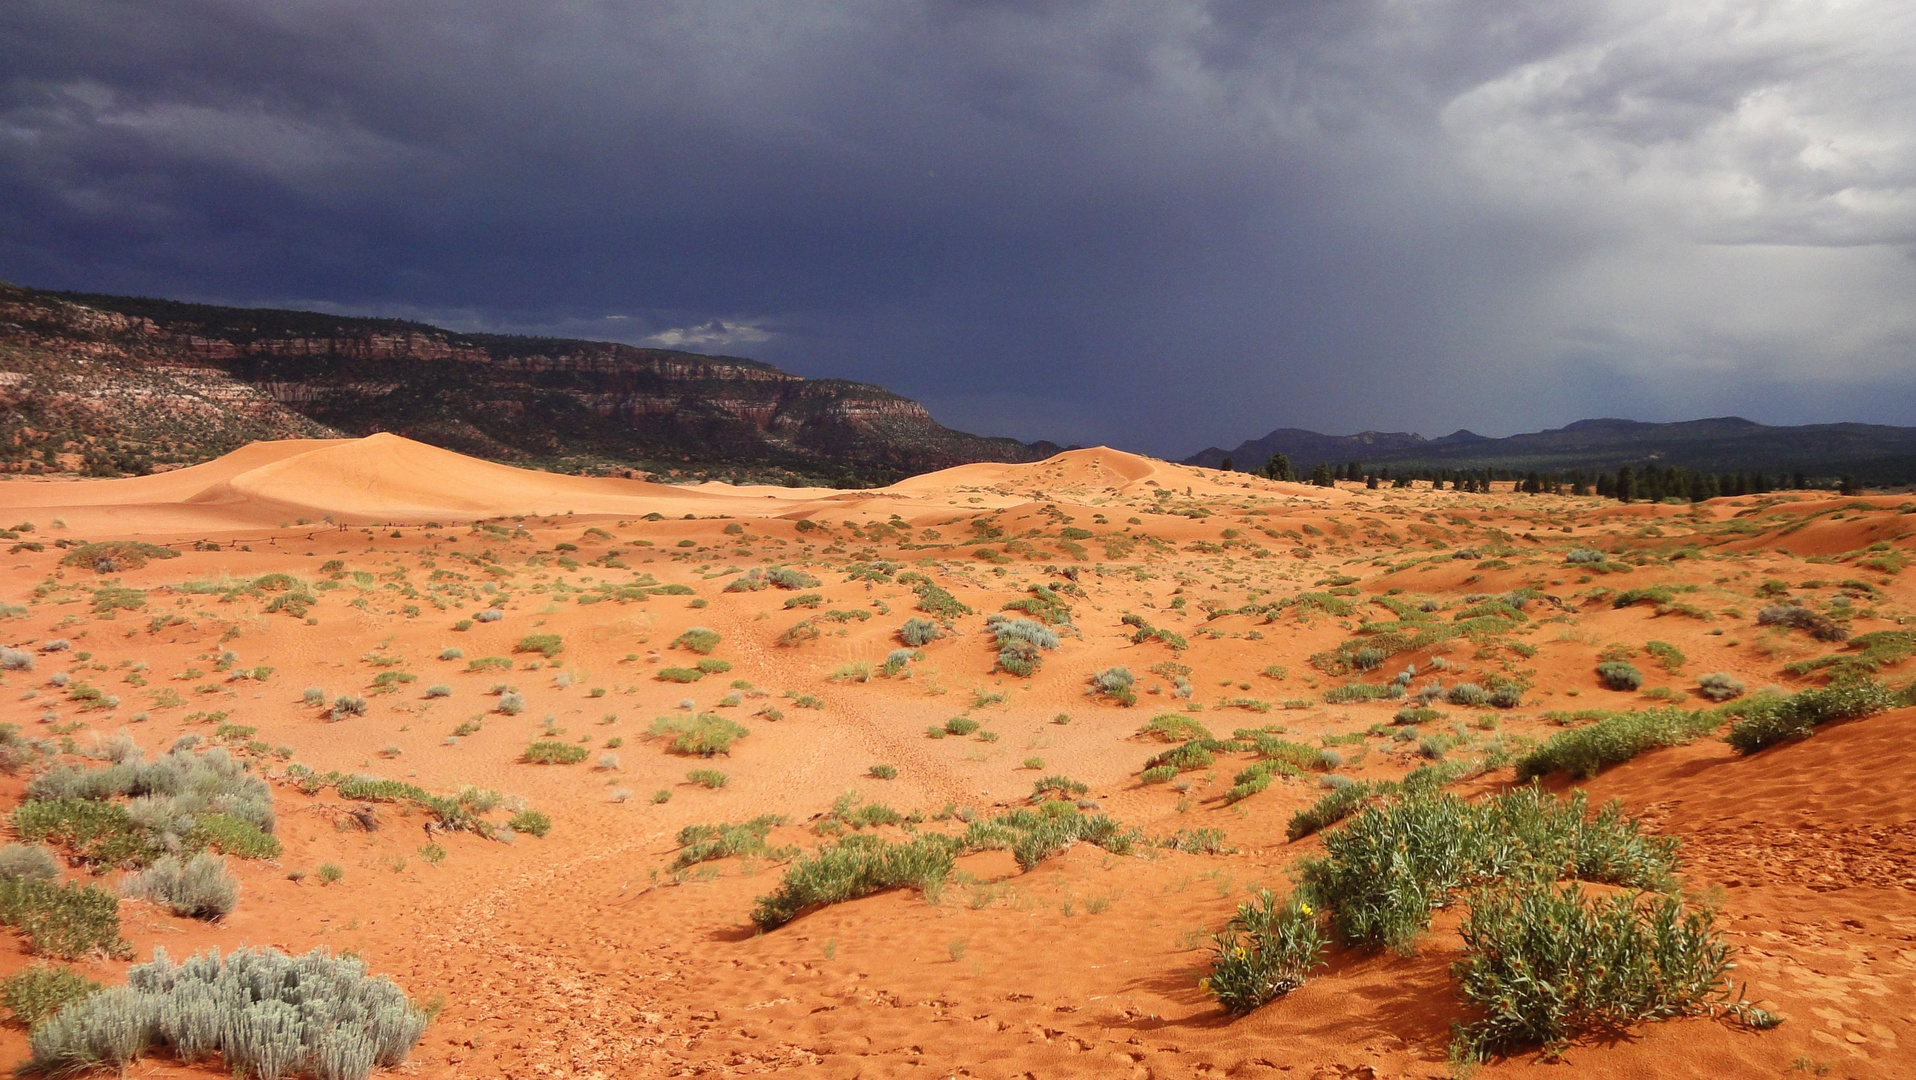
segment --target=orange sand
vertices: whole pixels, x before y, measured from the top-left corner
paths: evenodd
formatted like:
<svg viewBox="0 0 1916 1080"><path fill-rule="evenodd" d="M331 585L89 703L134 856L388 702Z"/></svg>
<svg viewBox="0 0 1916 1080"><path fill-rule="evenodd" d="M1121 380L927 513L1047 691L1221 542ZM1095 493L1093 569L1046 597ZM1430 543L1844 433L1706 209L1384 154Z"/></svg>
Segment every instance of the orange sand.
<svg viewBox="0 0 1916 1080"><path fill-rule="evenodd" d="M377 833L338 828L346 802L276 785L283 856L274 863L231 861L244 886L239 910L213 927L126 900L121 915L140 956L246 943L355 950L417 997L447 1003L406 1070L422 1077L619 1077L787 1072L828 1077L1443 1077L1450 1023L1465 1016L1447 967L1459 952L1451 914L1412 958L1340 950L1305 988L1245 1018L1228 1019L1199 988L1208 937L1255 888L1289 889L1287 872L1316 842L1286 843L1285 822L1321 792L1290 780L1227 809L1221 797L1242 762L1222 760L1183 793L1136 777L1155 745L1131 732L1180 704L1153 664L1184 663L1211 730L1281 724L1304 742L1386 723L1400 703L1321 704L1336 679L1311 667L1388 593L1443 602L1535 585L1526 657L1452 640L1437 652L1471 679L1510 669L1533 680L1524 706L1498 715L1496 734L1548 738L1547 711L1657 704L1598 688L1591 669L1605 645L1666 641L1688 655L1677 674L1638 654L1648 687L1687 693L1705 671L1796 689L1782 665L1832 648L1755 624L1757 585L1773 577L1820 604L1857 580L1855 631L1898 627L1912 608L1907 576L1859 566L1871 543L1908 553L1912 518L1894 500L1724 499L1697 509L1539 496L1316 489L1086 449L1030 465L970 465L871 491L660 485L525 472L381 435L366 439L257 445L194 469L130 480L0 483L0 526L30 519L43 549L5 555L0 642L28 648L64 636L74 647L0 678L0 720L83 747L123 729L156 754L184 732L213 733L193 712L221 711L314 769L375 773L446 794L474 784L519 796L555 821L546 839L426 835L423 817L383 804ZM1790 1018L1768 1033L1690 1018L1571 1048L1568 1069L1518 1057L1482 1071L1586 1077L1907 1076L1916 1032L1916 710L1837 726L1744 761L1716 739L1646 755L1585 784L1685 840L1691 890L1717 897L1750 994ZM774 844L815 846L808 823L847 789L902 810L1013 807L1050 772L1083 780L1107 814L1154 835L1221 827L1239 852L1119 858L1082 845L1021 875L1007 854L974 855L938 901L902 891L830 907L760 936L747 915L781 866L725 859L676 878L668 869L682 825L784 814ZM831 680L842 664L882 661L917 600L906 585L848 578L847 565L879 559L922 571L974 609L902 679ZM1032 680L996 675L984 616L1075 570L1074 626ZM673 756L643 733L684 699L736 718L752 733L715 763ZM330 584L306 619L263 611L267 599L170 588L274 572ZM171 542L185 554L112 575L60 565L57 539ZM722 592L739 568L802 566L821 579L819 608L785 609L788 591ZM694 658L668 644L691 625L718 630L731 672L684 686L653 675ZM1419 764L1414 744L1373 737L1341 773L1392 778ZM1589 590L1694 585L1678 597L1710 618L1611 606ZM1696 554L1594 577L1562 562L1570 546L1672 555ZM1215 615L1331 588L1340 574L1358 579L1351 617L1309 608ZM579 766L535 766L517 761L545 721L592 750ZM643 575L694 593L582 604L575 590ZM1139 675L1140 704L1128 709L1085 696L1086 676L1114 664ZM306 686L369 696L368 714L336 723L299 701ZM121 696L117 710L84 712L46 681L60 670ZM144 609L94 617L90 591L109 580L148 591ZM1186 637L1188 650L1132 642L1127 612ZM220 649L274 670L263 684L212 672ZM561 634L565 650L549 664L510 650L527 634ZM997 739L926 737L927 726L964 713ZM513 683L529 702L518 717L494 712L493 684ZM453 628L493 602L489 583L509 592L503 621ZM731 777L718 792L685 783L686 770L711 764ZM286 876L327 861L345 868L337 885ZM792 648L774 641L803 616L822 636ZM25 1055L24 1031L0 1028L0 1063ZM367 693L381 670L417 675L394 694ZM28 963L15 936L3 937L0 976ZM0 777L0 811L17 805L28 777ZM510 656L516 671L468 673L468 660ZM1462 786L1474 794L1510 782L1508 767ZM155 1058L138 1075L204 1075ZM126 965L95 960L78 966L111 983ZM770 693L725 705L734 678ZM1509 553L1430 561L1472 546ZM430 839L449 853L438 866L419 855ZM615 737L618 769L593 768ZM256 767L277 776L287 761L267 753Z"/></svg>

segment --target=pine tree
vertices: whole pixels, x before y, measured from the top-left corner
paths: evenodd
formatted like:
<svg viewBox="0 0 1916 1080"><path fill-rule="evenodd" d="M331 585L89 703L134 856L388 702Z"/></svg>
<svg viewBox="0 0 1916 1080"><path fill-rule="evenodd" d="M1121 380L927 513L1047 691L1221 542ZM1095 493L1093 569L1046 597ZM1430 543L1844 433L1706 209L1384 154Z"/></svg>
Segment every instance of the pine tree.
<svg viewBox="0 0 1916 1080"><path fill-rule="evenodd" d="M1231 457L1227 456L1222 459L1220 466L1221 470L1227 472L1235 471L1234 462Z"/></svg>
<svg viewBox="0 0 1916 1080"><path fill-rule="evenodd" d="M1615 496L1618 501L1626 503L1634 501L1637 493L1635 471L1628 465L1621 467L1617 475L1615 485Z"/></svg>
<svg viewBox="0 0 1916 1080"><path fill-rule="evenodd" d="M1312 472L1311 483L1320 487L1334 487L1335 483L1331 466L1327 463L1320 462Z"/></svg>
<svg viewBox="0 0 1916 1080"><path fill-rule="evenodd" d="M1280 452L1274 454L1268 459L1264 469L1264 475L1269 479L1276 481L1291 481L1295 479L1291 464L1287 456Z"/></svg>

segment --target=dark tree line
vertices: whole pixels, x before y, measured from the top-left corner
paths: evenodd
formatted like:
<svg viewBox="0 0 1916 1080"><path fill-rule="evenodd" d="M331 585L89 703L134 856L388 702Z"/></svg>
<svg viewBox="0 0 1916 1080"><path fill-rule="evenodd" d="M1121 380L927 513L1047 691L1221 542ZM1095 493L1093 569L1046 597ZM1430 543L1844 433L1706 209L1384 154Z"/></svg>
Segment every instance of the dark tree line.
<svg viewBox="0 0 1916 1080"><path fill-rule="evenodd" d="M1849 476L1832 480L1807 478L1802 472L1778 473L1773 480L1769 473L1710 473L1648 463L1640 468L1626 465L1613 472L1574 470L1567 472L1520 471L1494 468L1476 470L1432 469L1393 470L1386 466L1367 470L1361 462L1354 461L1341 465L1321 461L1312 469L1307 482L1327 488L1339 481L1363 482L1367 488L1406 488L1417 482L1427 482L1435 489L1488 493L1497 482L1514 483L1516 491L1535 494L1562 494L1614 498L1622 502L1646 501L1655 502L1675 498L1697 503L1712 498L1761 494L1776 490L1834 489L1846 495L1859 493L1861 487ZM1257 473L1272 480L1295 481L1302 479L1285 454L1274 454ZM1224 468L1233 467L1227 458Z"/></svg>

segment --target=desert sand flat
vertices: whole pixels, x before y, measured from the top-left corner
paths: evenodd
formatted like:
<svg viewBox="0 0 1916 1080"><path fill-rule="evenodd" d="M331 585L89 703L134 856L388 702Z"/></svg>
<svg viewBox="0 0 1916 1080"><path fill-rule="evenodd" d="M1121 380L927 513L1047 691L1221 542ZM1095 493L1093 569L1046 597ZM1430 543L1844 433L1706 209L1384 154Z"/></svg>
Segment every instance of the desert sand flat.
<svg viewBox="0 0 1916 1080"><path fill-rule="evenodd" d="M1448 1075L1453 1024L1477 1019L1453 975L1468 903L1457 897L1408 952L1337 944L1298 990L1234 1017L1206 989L1216 932L1261 889L1285 896L1324 835L1289 839L1292 817L1343 783L1394 781L1451 763L1449 790L1475 800L1516 788L1516 763L1551 739L1618 713L1712 708L1699 677L1720 672L1753 694L1816 689L1876 640L1871 677L1894 689L1910 683L1912 516L1899 500L1796 493L1651 507L1561 496L1284 484L1094 448L1027 465L970 465L867 491L658 484L535 473L377 436L252 446L205 465L140 479L0 484L0 526L15 526L0 581L0 641L33 657L32 669L0 671L0 719L40 746L0 781L0 811L20 806L36 773L128 736L152 758L188 735L223 748L273 784L278 855L226 860L242 886L237 909L211 924L127 898L119 917L136 959L241 943L353 951L438 1012L403 1073L423 1077L617 1077L770 1073L826 1077L1423 1077ZM1578 1037L1548 1066L1534 1048L1491 1059L1479 1074L1622 1077L1907 1077L1916 1036L1916 710L1898 707L1839 722L1750 755L1724 743L1730 722L1580 777L1550 772L1546 789L1616 799L1652 833L1677 838L1686 894L1715 908L1737 994L1786 1019L1767 1031L1706 1014ZM940 889L899 888L808 909L768 930L752 914L800 860L853 835L900 843L1034 805L1034 785L1053 777L1139 839L1123 851L1078 841L1022 867L1010 850L966 851ZM1004 669L989 616L1032 618L1057 636L1027 677ZM366 775L469 801L485 827L447 829L411 796L352 797ZM760 849L688 862L681 830L765 818ZM1209 732L1211 761L1145 781L1146 763L1176 746L1140 729ZM1305 748L1308 763L1233 794L1260 756L1233 732ZM712 756L673 750L675 732L703 714L744 730ZM1784 601L1822 615L1850 638L1831 642L1757 616ZM64 849L63 877L113 888L123 871ZM1609 689L1595 671L1607 658L1639 672L1637 689ZM211 1075L159 1054L134 1068L139 1076ZM71 966L112 985L128 963L93 954ZM36 962L11 931L0 945L0 976ZM1131 673L1134 704L1092 688L1113 667ZM25 1031L0 1028L0 1062L27 1056ZM1500 708L1453 689L1516 687ZM922 646L900 640L910 618L939 625Z"/></svg>

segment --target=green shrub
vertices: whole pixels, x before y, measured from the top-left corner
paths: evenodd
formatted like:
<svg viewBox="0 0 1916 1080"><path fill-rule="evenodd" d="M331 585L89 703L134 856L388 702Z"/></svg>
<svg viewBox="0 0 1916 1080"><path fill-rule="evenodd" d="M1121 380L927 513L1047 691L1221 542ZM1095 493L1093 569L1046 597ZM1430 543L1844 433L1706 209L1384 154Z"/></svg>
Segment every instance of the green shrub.
<svg viewBox="0 0 1916 1080"><path fill-rule="evenodd" d="M710 654L721 642L721 637L717 632L701 627L691 627L680 634L670 643L671 647L682 648L700 655Z"/></svg>
<svg viewBox="0 0 1916 1080"><path fill-rule="evenodd" d="M1213 739L1211 732L1195 720L1178 713L1162 713L1137 729L1136 734L1153 738L1166 743Z"/></svg>
<svg viewBox="0 0 1916 1080"><path fill-rule="evenodd" d="M252 821L224 813L208 813L199 815L185 838L185 846L190 849L210 850L247 859L277 859L283 848L278 838L264 832Z"/></svg>
<svg viewBox="0 0 1916 1080"><path fill-rule="evenodd" d="M837 844L819 848L811 857L799 857L784 875L776 892L757 898L751 919L766 931L782 926L813 908L850 900L901 887L913 887L934 895L949 875L960 846L953 838L933 834L921 835L902 843L858 833Z"/></svg>
<svg viewBox="0 0 1916 1080"><path fill-rule="evenodd" d="M130 947L121 939L117 897L91 886L69 881L63 885L45 879L25 879L0 882L0 924L16 928L26 937L30 953L64 959L80 959L97 949L115 957L130 954Z"/></svg>
<svg viewBox="0 0 1916 1080"><path fill-rule="evenodd" d="M650 737L670 738L668 749L674 753L708 757L720 754L729 754L733 742L749 735L748 729L725 717L712 713L701 713L694 716L662 716L655 719L648 730Z"/></svg>
<svg viewBox="0 0 1916 1080"><path fill-rule="evenodd" d="M970 735L978 730L980 726L978 721L969 717L961 716L955 716L948 719L943 725L943 729L948 735L963 736Z"/></svg>
<svg viewBox="0 0 1916 1080"><path fill-rule="evenodd" d="M129 876L123 881L122 890L128 896L142 897L163 905L177 915L215 921L229 914L238 902L239 883L225 868L224 859L203 852L183 861L172 855L164 856L146 870Z"/></svg>
<svg viewBox="0 0 1916 1080"><path fill-rule="evenodd" d="M1632 664L1622 661L1607 661L1597 664L1596 671L1602 684L1608 689L1615 691L1634 691L1641 687L1643 680L1642 672Z"/></svg>
<svg viewBox="0 0 1916 1080"><path fill-rule="evenodd" d="M144 567L149 559L167 560L179 557L181 553L166 547L138 541L108 541L77 545L71 549L60 560L61 565L93 569L103 574Z"/></svg>
<svg viewBox="0 0 1916 1080"><path fill-rule="evenodd" d="M1667 886L1676 867L1675 841L1647 835L1613 803L1591 818L1582 791L1561 802L1532 785L1473 805L1448 793L1424 792L1388 797L1359 811L1323 837L1325 855L1304 861L1300 874L1307 896L1327 908L1340 937L1349 944L1383 945L1407 954L1429 923L1432 909L1445 906L1457 890L1501 879L1552 881L1564 875L1635 888Z"/></svg>
<svg viewBox="0 0 1916 1080"><path fill-rule="evenodd" d="M1715 672L1698 677L1699 692L1705 697L1716 702L1728 701L1741 696L1746 692L1746 686L1742 681L1727 673Z"/></svg>
<svg viewBox="0 0 1916 1080"><path fill-rule="evenodd" d="M175 966L158 947L152 962L129 969L127 985L95 993L44 1020L31 1034L31 1070L58 1076L108 1067L123 1070L151 1048L167 1048L187 1063L218 1054L225 1071L235 1076L280 1077L307 1070L324 1080L365 1080L375 1067L390 1068L402 1063L421 1038L429 1019L388 978L367 976L363 963L352 956L334 957L319 948L297 959L274 950L240 947L222 958L217 951L198 954Z"/></svg>
<svg viewBox="0 0 1916 1080"><path fill-rule="evenodd" d="M782 606L788 610L802 607L807 608L816 608L822 605L824 597L820 593L803 593L798 595L786 598Z"/></svg>
<svg viewBox="0 0 1916 1080"><path fill-rule="evenodd" d="M948 591L927 580L918 582L914 589L918 600L917 607L937 619L946 621L973 614L973 610L957 599Z"/></svg>
<svg viewBox="0 0 1916 1080"><path fill-rule="evenodd" d="M1810 734L1814 727L1829 721L1860 718L1897 706L1897 696L1884 687L1870 681L1857 680L1838 683L1819 689L1808 690L1786 698L1760 697L1748 705L1742 718L1732 725L1726 740L1741 753L1749 754L1784 741Z"/></svg>
<svg viewBox="0 0 1916 1080"><path fill-rule="evenodd" d="M1452 1057L1477 1061L1526 1046L1540 1046L1552 1056L1579 1034L1616 1031L1643 1020L1660 1020L1704 1010L1710 1003L1727 998L1731 951L1714 928L1711 912L1685 910L1677 898L1628 895L1587 898L1579 887L1532 881L1476 895L1462 929L1466 955L1452 967L1466 1000L1482 1012L1481 1019L1457 1027Z"/></svg>
<svg viewBox="0 0 1916 1080"><path fill-rule="evenodd" d="M720 658L704 657L695 662L696 669L705 674L721 674L731 671L733 666L730 662Z"/></svg>
<svg viewBox="0 0 1916 1080"><path fill-rule="evenodd" d="M1516 776L1520 782L1560 772L1575 780L1596 776L1601 769L1629 760L1650 749L1688 744L1722 724L1721 717L1706 711L1687 712L1670 706L1641 712L1611 714L1587 726L1558 732L1539 747L1518 759Z"/></svg>
<svg viewBox="0 0 1916 1080"><path fill-rule="evenodd" d="M1340 704L1402 697L1403 689L1399 684L1392 683L1382 684L1369 684L1360 682L1342 685L1326 690L1322 696L1326 704Z"/></svg>
<svg viewBox="0 0 1916 1080"><path fill-rule="evenodd" d="M550 832L552 825L551 819L544 812L528 809L517 812L509 819L508 824L513 830L530 834L538 838L543 838Z"/></svg>
<svg viewBox="0 0 1916 1080"><path fill-rule="evenodd" d="M561 637L555 634L535 634L524 636L514 647L514 653L540 653L549 659L559 654L564 648Z"/></svg>
<svg viewBox="0 0 1916 1080"><path fill-rule="evenodd" d="M682 869L707 861L736 856L782 857L790 853L768 847L765 840L772 828L784 824L784 818L772 815L763 815L750 821L733 825L689 825L681 829L676 838L681 849L673 863L674 869Z"/></svg>
<svg viewBox="0 0 1916 1080"><path fill-rule="evenodd" d="M1296 812L1290 820L1287 830L1288 840L1296 841L1339 822L1363 807L1370 798L1398 790L1398 785L1388 781L1359 781L1337 786L1321 797L1311 806Z"/></svg>
<svg viewBox="0 0 1916 1080"><path fill-rule="evenodd" d="M704 677L704 672L695 668L664 667L658 670L655 675L657 680L684 684L698 681Z"/></svg>
<svg viewBox="0 0 1916 1080"><path fill-rule="evenodd" d="M868 775L880 780L891 780L897 778L898 772L897 767L886 764L877 764L871 766L868 771Z"/></svg>
<svg viewBox="0 0 1916 1080"><path fill-rule="evenodd" d="M478 672L490 670L510 670L514 664L508 657L480 657L469 661L467 668L468 672Z"/></svg>
<svg viewBox="0 0 1916 1080"><path fill-rule="evenodd" d="M19 1023L30 1028L67 1005L80 1000L101 989L101 984L68 969L51 965L35 964L0 981L0 1005L4 1005Z"/></svg>
<svg viewBox="0 0 1916 1080"><path fill-rule="evenodd" d="M531 743L521 757L523 762L535 764L557 764L564 765L575 764L584 760L588 753L586 748L576 744L559 741L545 740Z"/></svg>
<svg viewBox="0 0 1916 1080"><path fill-rule="evenodd" d="M1211 972L1202 984L1228 1012L1243 1015L1302 986L1311 970L1322 965L1321 955L1328 944L1312 905L1294 896L1282 904L1270 890L1261 890L1251 902L1242 903L1224 931L1215 937Z"/></svg>
<svg viewBox="0 0 1916 1080"><path fill-rule="evenodd" d="M688 771L687 780L696 785L715 790L726 786L729 781L728 776L721 771L706 769Z"/></svg>
<svg viewBox="0 0 1916 1080"><path fill-rule="evenodd" d="M1179 770L1174 766L1167 765L1147 768L1140 773L1140 781L1145 784L1165 783L1175 779L1179 774Z"/></svg>
<svg viewBox="0 0 1916 1080"><path fill-rule="evenodd" d="M1049 775L1034 782L1032 801L1039 801L1049 795L1062 799L1071 799L1088 794L1088 786L1063 775Z"/></svg>

